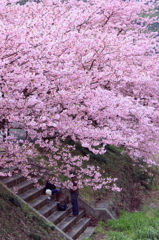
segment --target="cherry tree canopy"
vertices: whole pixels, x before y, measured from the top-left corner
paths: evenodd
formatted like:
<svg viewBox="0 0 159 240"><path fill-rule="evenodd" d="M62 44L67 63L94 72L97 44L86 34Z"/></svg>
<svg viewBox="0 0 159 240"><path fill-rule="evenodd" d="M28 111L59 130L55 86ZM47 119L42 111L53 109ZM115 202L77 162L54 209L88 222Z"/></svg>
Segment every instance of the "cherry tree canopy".
<svg viewBox="0 0 159 240"><path fill-rule="evenodd" d="M76 156L71 154L74 148L63 144L67 138L71 139L95 153L104 153L106 144L112 144L116 146L122 146L135 159L139 157L152 164L154 154L159 153L159 64L157 50L159 45L157 34L148 31L148 25L154 22L154 18L146 17L145 13L156 6L153 2L149 3L132 1L108 0L91 0L87 2L72 0L62 2L58 0L44 0L39 3L31 2L21 6L10 0L1 0L0 5L0 87L1 94L0 105L0 120L2 130L11 128L15 125L23 128L27 133L29 139L17 141L10 136L5 138L1 143L2 156L0 160L0 165L5 166L18 165L26 176L30 173L34 174L35 168L32 166L39 165L38 174L45 174L46 168L57 175L61 174L65 176L69 176L69 170L76 168L81 179L80 184L92 185L96 188L110 185L111 179L102 179L99 171L93 166L83 167L83 162L88 160L87 156ZM39 158L39 147L41 152L45 151L45 157Z"/></svg>

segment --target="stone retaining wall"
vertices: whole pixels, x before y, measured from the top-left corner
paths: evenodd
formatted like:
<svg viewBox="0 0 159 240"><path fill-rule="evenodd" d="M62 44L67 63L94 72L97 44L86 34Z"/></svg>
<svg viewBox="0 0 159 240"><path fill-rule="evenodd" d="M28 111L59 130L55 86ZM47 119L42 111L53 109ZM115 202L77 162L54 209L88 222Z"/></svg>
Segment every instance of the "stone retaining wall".
<svg viewBox="0 0 159 240"><path fill-rule="evenodd" d="M81 208L85 210L86 214L90 215L95 218L99 221L99 220L106 221L109 219L116 219L117 217L115 213L111 210L111 207L109 203L107 203L107 206L100 204L100 207L94 207L92 206L87 202L79 196L78 198L79 208ZM62 192L65 194L69 196L69 201L70 199L70 193L68 189L62 189Z"/></svg>

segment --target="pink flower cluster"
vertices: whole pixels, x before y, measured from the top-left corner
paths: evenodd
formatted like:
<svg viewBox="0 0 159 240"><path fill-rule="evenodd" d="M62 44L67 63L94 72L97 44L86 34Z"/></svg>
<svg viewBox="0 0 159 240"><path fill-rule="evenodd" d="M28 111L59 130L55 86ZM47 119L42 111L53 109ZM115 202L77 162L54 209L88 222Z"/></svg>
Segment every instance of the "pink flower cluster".
<svg viewBox="0 0 159 240"><path fill-rule="evenodd" d="M39 3L30 1L25 5L15 4L16 0L2 0L0 4L0 90L1 93L0 106L1 149L5 149L1 155L0 165L4 167L8 164L6 160L9 159L9 167L18 166L27 177L29 174L47 176L54 173L57 178L63 176L66 187L69 176L69 171L74 168L78 171L80 188L84 185L89 185L96 189L112 186L112 190L119 191L112 179L103 179L99 170L92 166L88 166L88 158L83 156L78 157L72 154L73 150L69 145L71 141L78 143L95 154L104 154L106 144L111 144L124 147L134 159L140 157L146 160L153 159L153 155L159 152L159 77L158 42L157 33L148 32L148 25L155 22L155 18L143 17L142 13L150 12L159 3L154 1L138 1L127 1L117 0L113 1L89 0L87 2L71 0L66 1L56 0L44 0ZM26 131L27 139L22 141L12 138L6 137L3 130L12 128L15 123ZM7 124L2 126L5 119Z"/></svg>

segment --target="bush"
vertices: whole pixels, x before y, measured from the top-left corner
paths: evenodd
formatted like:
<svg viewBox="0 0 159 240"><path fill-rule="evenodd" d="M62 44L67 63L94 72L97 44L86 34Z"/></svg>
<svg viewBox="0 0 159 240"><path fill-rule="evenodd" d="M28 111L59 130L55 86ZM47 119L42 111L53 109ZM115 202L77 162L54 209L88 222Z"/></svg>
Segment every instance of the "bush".
<svg viewBox="0 0 159 240"><path fill-rule="evenodd" d="M51 223L49 223L40 217L35 215L31 218L34 218L32 219L38 221L40 227L41 226L43 229L48 230L54 230L55 228L53 224L54 223L49 222Z"/></svg>
<svg viewBox="0 0 159 240"><path fill-rule="evenodd" d="M15 196L8 194L0 194L0 198L1 197L5 200L9 201L13 204L18 207L21 207L21 203Z"/></svg>
<svg viewBox="0 0 159 240"><path fill-rule="evenodd" d="M39 235L35 233L30 233L29 236L31 238L34 240L42 240L42 237Z"/></svg>

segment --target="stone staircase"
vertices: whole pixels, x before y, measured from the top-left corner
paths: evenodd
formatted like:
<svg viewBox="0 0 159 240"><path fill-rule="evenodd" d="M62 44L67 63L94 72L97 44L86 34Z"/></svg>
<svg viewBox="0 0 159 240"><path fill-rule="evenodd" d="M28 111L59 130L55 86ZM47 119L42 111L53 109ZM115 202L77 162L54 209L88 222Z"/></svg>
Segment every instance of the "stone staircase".
<svg viewBox="0 0 159 240"><path fill-rule="evenodd" d="M68 198L64 194L60 202L67 202L68 207L66 211L57 211L57 203L53 195L51 202L48 203L48 199L44 192L44 185L39 188L35 188L33 180L27 180L23 175L19 173L20 174L14 175L11 177L0 177L0 181L6 186L14 193L16 192L17 195L26 202L33 208L41 215L45 217L48 221L52 222L60 231L60 232L64 233L65 238L70 240L75 239L82 240L88 238L94 233L95 227L90 225L91 219L86 217L84 209L80 209L78 217L71 217L69 216L72 211L72 206L69 202ZM7 169L0 169L1 172L7 172Z"/></svg>

